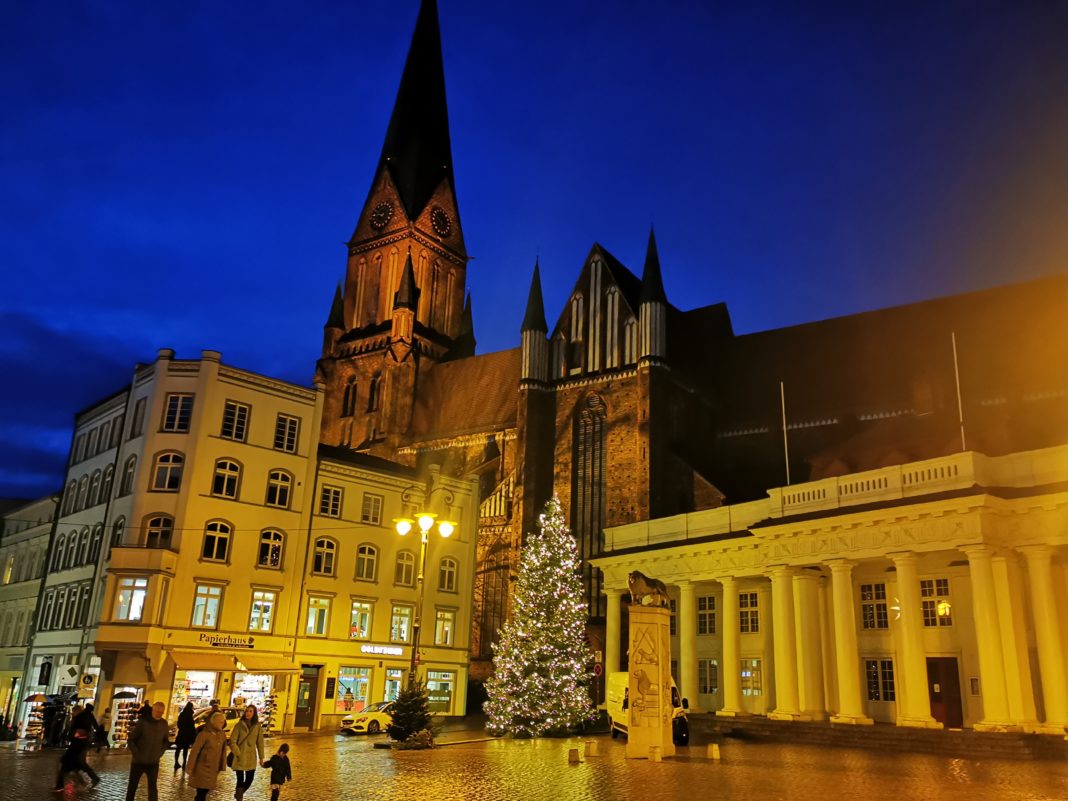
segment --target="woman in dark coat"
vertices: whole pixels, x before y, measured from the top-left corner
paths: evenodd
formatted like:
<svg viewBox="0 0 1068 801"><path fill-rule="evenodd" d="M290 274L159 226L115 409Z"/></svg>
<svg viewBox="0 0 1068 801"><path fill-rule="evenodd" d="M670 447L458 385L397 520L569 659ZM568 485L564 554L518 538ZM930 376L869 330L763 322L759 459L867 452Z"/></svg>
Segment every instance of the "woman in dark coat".
<svg viewBox="0 0 1068 801"><path fill-rule="evenodd" d="M174 770L177 771L185 767L189 750L195 741L197 733L194 721L194 711L192 702L188 702L179 715L177 721L177 731L174 746L175 750L174 763Z"/></svg>

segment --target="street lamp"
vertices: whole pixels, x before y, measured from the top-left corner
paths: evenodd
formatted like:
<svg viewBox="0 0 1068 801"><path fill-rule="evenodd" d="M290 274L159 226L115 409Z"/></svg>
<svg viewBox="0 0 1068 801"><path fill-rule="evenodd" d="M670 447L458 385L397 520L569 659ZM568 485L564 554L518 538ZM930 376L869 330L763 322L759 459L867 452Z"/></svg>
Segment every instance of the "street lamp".
<svg viewBox="0 0 1068 801"><path fill-rule="evenodd" d="M412 648L408 682L410 687L415 685L424 595L424 571L430 533L436 522L438 534L443 538L449 538L455 530L457 523L444 519L438 520L438 514L424 510L416 513L414 519L410 517L400 517L393 520L396 532L401 536L406 536L414 526L418 527L421 536L416 579L417 597L412 629ZM432 471L428 478L423 500L431 501L434 491L433 484L437 471ZM415 485L406 489L402 494L402 502L407 502L413 490L421 489ZM450 508L454 497L448 490L442 490L446 493L445 504Z"/></svg>

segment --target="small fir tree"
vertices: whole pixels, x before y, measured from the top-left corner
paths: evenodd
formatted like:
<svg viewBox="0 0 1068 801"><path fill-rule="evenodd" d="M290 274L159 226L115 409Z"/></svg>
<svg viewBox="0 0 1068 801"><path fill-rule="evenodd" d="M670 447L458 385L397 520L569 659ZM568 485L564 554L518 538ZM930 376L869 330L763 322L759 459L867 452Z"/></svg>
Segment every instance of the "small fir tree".
<svg viewBox="0 0 1068 801"><path fill-rule="evenodd" d="M587 687L591 677L587 667L590 656L585 640L587 607L584 602L576 543L566 525L559 500L554 496L539 518L540 532L531 534L522 552L511 620L502 627L499 642L493 644L495 673L485 684L488 698L484 706L489 731L523 737L566 733L594 716Z"/></svg>
<svg viewBox="0 0 1068 801"><path fill-rule="evenodd" d="M408 741L418 734L418 740L426 747L432 746L431 720L427 690L424 682L416 682L400 690L394 703L391 715L392 720L387 729L389 737L400 744Z"/></svg>

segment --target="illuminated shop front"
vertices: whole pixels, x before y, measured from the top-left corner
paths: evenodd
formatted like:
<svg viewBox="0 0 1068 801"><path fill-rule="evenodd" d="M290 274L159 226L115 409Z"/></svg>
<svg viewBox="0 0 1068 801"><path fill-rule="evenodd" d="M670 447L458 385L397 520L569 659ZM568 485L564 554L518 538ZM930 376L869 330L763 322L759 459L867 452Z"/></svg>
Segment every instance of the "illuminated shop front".
<svg viewBox="0 0 1068 801"><path fill-rule="evenodd" d="M428 670L426 683L430 712L440 714L454 714L452 707L453 699L456 693L456 672L449 671Z"/></svg>

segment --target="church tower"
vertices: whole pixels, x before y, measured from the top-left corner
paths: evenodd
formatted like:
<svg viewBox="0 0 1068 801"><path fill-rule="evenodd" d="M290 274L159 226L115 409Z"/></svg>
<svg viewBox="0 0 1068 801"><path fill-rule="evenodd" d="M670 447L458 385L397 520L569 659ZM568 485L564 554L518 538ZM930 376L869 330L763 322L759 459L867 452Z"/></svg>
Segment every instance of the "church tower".
<svg viewBox="0 0 1068 801"><path fill-rule="evenodd" d="M438 16L435 0L423 0L375 175L348 245L348 259L343 291L335 298L325 330L323 351L317 367L317 377L327 385L321 438L325 444L345 446L391 456L409 424L420 365L468 355L474 348L469 307L465 308L467 258L455 192Z"/></svg>

